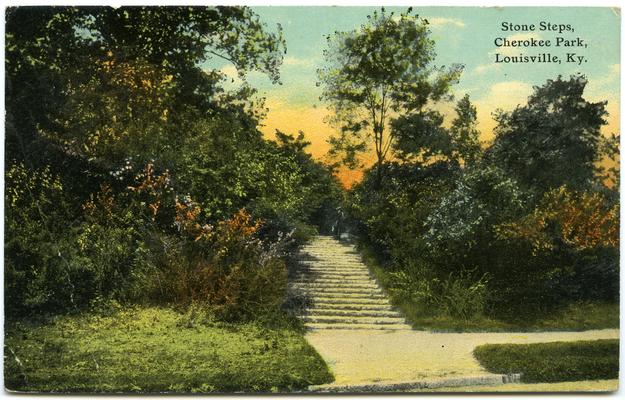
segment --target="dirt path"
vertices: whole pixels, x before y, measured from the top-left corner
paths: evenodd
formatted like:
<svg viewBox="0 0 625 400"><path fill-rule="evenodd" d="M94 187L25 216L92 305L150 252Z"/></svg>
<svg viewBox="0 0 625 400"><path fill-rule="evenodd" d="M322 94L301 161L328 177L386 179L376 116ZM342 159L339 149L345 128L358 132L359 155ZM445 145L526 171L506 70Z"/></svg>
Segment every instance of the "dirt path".
<svg viewBox="0 0 625 400"><path fill-rule="evenodd" d="M438 333L412 330L397 311L393 310L386 296L377 284L353 247L326 236L318 236L304 248L301 255L301 268L290 278L290 291L302 303L301 314L310 330L305 337L328 363L336 378L332 384L312 389L346 391L385 391L475 385L496 385L505 382L508 377L487 373L471 355L474 348L485 343L528 343L619 338L619 329L612 329L577 332L463 333Z"/></svg>
<svg viewBox="0 0 625 400"><path fill-rule="evenodd" d="M336 381L330 386L349 386L376 383L384 385L395 384L399 382L414 382L417 388L419 382L431 383L442 386L463 386L473 384L494 384L503 382L482 368L472 354L474 348L485 343L530 343L618 338L620 332L616 329L578 332L500 333L434 333L422 331L343 331L321 330L309 332L305 337L317 350L326 361L335 375ZM458 378L468 378L464 382ZM493 380L484 379L489 377Z"/></svg>

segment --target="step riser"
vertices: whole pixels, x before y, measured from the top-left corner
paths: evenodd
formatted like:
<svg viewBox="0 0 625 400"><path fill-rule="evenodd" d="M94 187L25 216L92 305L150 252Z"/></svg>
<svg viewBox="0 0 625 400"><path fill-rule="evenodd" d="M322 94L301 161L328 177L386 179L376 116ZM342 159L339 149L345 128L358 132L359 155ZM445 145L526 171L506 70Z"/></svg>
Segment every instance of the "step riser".
<svg viewBox="0 0 625 400"><path fill-rule="evenodd" d="M323 275L309 274L301 273L292 277L291 282L296 283L296 282L301 283L328 283L332 284L341 283L354 283L358 284L365 283L375 284L374 280L368 276L347 278L342 277L340 278Z"/></svg>
<svg viewBox="0 0 625 400"><path fill-rule="evenodd" d="M291 283L293 285L308 285L317 286L326 285L329 287L337 286L335 287L350 286L354 286L371 287L376 288L379 286L375 283L370 281L363 280L359 281L349 280L335 280L331 281L321 280L307 279L305 280L301 279L299 280L292 280Z"/></svg>
<svg viewBox="0 0 625 400"><path fill-rule="evenodd" d="M380 288L372 283L368 284L358 284L354 283L350 284L346 283L342 284L338 283L333 284L325 283L313 282L303 283L295 282L288 287L294 289L305 289L309 288L320 289L325 290L325 289L348 290L353 290L357 289L364 290L380 290Z"/></svg>
<svg viewBox="0 0 625 400"><path fill-rule="evenodd" d="M310 297L314 300L324 299L335 300L342 300L346 301L357 300L386 300L386 297L384 295L376 294L344 293L327 292L315 291L310 291L300 294L305 296Z"/></svg>
<svg viewBox="0 0 625 400"><path fill-rule="evenodd" d="M299 259L300 264L305 265L321 265L325 266L332 265L363 268L364 266L362 263L361 259L354 257L344 257L333 257L330 259L316 258L318 259Z"/></svg>
<svg viewBox="0 0 625 400"><path fill-rule="evenodd" d="M332 287L310 286L307 287L304 286L300 287L292 287L291 289L295 291L309 293L322 293L345 294L361 294L364 296L371 294L372 295L379 295L383 296L383 292L377 288L363 288L357 287L353 288L343 287Z"/></svg>
<svg viewBox="0 0 625 400"><path fill-rule="evenodd" d="M381 306L367 305L369 306L364 305L330 304L327 305L323 304L318 304L317 306L313 306L308 309L308 312L312 313L317 312L324 312L327 310L335 310L341 312L354 312L373 313L377 312L386 313L397 312L388 306L379 305ZM402 314L397 313L398 316Z"/></svg>
<svg viewBox="0 0 625 400"><path fill-rule="evenodd" d="M353 318L349 319L331 318L326 318L302 317L303 320L308 323L340 324L370 325L404 325L403 320L399 319L392 321L369 319L371 318Z"/></svg>
<svg viewBox="0 0 625 400"><path fill-rule="evenodd" d="M391 307L390 303L385 299L373 299L353 298L345 299L325 297L318 297L313 300L313 306L317 305L318 306L334 305L338 306L342 305L349 306L380 306Z"/></svg>
<svg viewBox="0 0 625 400"><path fill-rule="evenodd" d="M306 267L301 269L302 272L312 271L327 272L341 272L345 274L347 273L354 274L369 274L369 271L361 268L351 268L324 267L320 267L318 264L313 267Z"/></svg>
<svg viewBox="0 0 625 400"><path fill-rule="evenodd" d="M384 295L378 294L351 292L341 292L319 291L312 291L301 291L293 292L294 296L306 297L313 300L322 301L326 299L330 301L345 301L347 302L352 301L356 303L362 300L382 300L388 302Z"/></svg>
<svg viewBox="0 0 625 400"><path fill-rule="evenodd" d="M401 330L411 330L411 326L391 325L349 325L341 324L343 325L335 324L316 324L310 323L306 325L308 329L313 330L386 330L390 331Z"/></svg>
<svg viewBox="0 0 625 400"><path fill-rule="evenodd" d="M297 293L309 293L313 292L326 293L358 294L383 294L379 288L371 287L373 288L351 287L338 287L310 286L306 287L302 286L300 287L291 287L290 290Z"/></svg>
<svg viewBox="0 0 625 400"><path fill-rule="evenodd" d="M354 317L375 318L398 318L404 320L399 314L390 312L371 312L352 310L354 311L318 311L316 310L307 312L302 316L313 317L345 317L350 318Z"/></svg>
<svg viewBox="0 0 625 400"><path fill-rule="evenodd" d="M330 270L340 270L353 271L368 272L368 270L360 266L356 266L352 265L348 266L344 266L333 264L321 265L317 263L314 263L306 265L301 265L300 269L307 270L313 269Z"/></svg>
<svg viewBox="0 0 625 400"><path fill-rule="evenodd" d="M310 270L305 272L300 275L311 275L322 276L330 278L346 277L350 277L364 279L364 278L368 279L372 279L370 275L366 272L345 272L337 270L338 271L332 271L314 270Z"/></svg>

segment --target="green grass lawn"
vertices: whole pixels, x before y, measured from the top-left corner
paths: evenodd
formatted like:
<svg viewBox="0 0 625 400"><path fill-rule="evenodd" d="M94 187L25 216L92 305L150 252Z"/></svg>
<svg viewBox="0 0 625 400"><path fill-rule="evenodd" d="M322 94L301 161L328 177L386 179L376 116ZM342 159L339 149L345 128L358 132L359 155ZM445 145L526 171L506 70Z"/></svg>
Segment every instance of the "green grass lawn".
<svg viewBox="0 0 625 400"><path fill-rule="evenodd" d="M555 311L550 315L532 321L522 320L512 322L499 320L483 316L473 318L469 320L458 319L447 315L433 316L424 315L422 308L409 303L395 303L397 307L405 314L407 319L415 329L427 329L436 331L473 332L540 331L580 331L594 329L619 328L619 305L606 303L585 303L573 304L563 309Z"/></svg>
<svg viewBox="0 0 625 400"><path fill-rule="evenodd" d="M416 329L426 329L436 331L471 332L487 331L491 332L504 331L579 331L592 329L619 328L619 303L581 303L573 304L531 321L525 320L505 321L484 316L475 317L468 320L461 319L446 315L437 315L430 309L426 309L421 305L404 300L396 298L391 291L387 291L394 306L404 314L408 322ZM383 287L388 286L389 277L386 271L380 266L373 253L368 248L362 248L363 260Z"/></svg>
<svg viewBox="0 0 625 400"><path fill-rule="evenodd" d="M617 379L619 371L619 343L618 339L606 340L528 344L490 344L477 347L474 351L475 358L490 372L497 373L521 373L523 383L579 381L606 379Z"/></svg>
<svg viewBox="0 0 625 400"><path fill-rule="evenodd" d="M324 361L304 339L301 330L293 327L267 328L254 324L198 323L169 309L151 308L137 308L117 311L107 317L91 314L59 317L45 324L34 325L15 323L7 325L5 335L5 384L8 390L56 392L244 392L287 391L302 389L309 385L331 382L333 378Z"/></svg>

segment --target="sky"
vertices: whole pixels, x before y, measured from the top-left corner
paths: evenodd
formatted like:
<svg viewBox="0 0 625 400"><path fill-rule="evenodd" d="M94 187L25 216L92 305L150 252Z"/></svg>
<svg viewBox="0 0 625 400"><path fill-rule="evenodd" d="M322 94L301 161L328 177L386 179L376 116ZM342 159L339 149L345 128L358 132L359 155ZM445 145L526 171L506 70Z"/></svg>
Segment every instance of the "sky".
<svg viewBox="0 0 625 400"><path fill-rule="evenodd" d="M463 7L414 7L413 12L428 20L437 55L433 65L440 66L458 63L465 65L459 84L453 86L452 91L456 100L468 93L478 112L478 126L485 141L493 138L492 131L495 125L491 114L497 109L510 110L525 103L534 86L544 84L546 80L578 73L586 75L589 82L584 96L590 101L608 100L608 124L602 131L607 134L619 132L620 44L620 11L609 8ZM310 151L315 157L323 158L329 147L326 141L335 130L325 121L330 112L319 98L322 89L317 86L317 69L324 65L323 51L326 46L325 36L335 31L348 31L359 27L376 8L372 7L252 7L271 31L279 23L283 29L287 50L281 70L281 85L272 84L266 76L257 72L250 73L245 79L265 97L269 111L261 129L270 138L277 128L290 134L303 130L311 144ZM581 63L546 64L542 63L498 64L494 62L497 51L503 56L521 53L529 55L547 52L565 58L566 52L584 56L586 61ZM566 47L537 48L497 48L493 42L497 37L513 39L548 39L555 41L557 36L567 39L582 38L588 47L580 48ZM571 24L574 32L540 31L540 21L552 24ZM514 24L536 24L536 31L502 31L503 22ZM234 65L212 64L234 79L235 85L239 83ZM454 118L453 103L436 105L445 114L447 123ZM344 173L342 179L348 184L361 175L357 172ZM387 11L404 12L404 7L386 7Z"/></svg>

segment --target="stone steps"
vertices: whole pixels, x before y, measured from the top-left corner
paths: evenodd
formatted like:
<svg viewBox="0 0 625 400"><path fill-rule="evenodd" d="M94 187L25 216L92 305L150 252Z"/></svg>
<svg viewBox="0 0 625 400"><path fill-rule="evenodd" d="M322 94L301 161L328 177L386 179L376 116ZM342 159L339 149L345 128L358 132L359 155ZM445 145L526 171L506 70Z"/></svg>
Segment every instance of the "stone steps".
<svg viewBox="0 0 625 400"><path fill-rule="evenodd" d="M351 278L349 277L358 278L366 278L371 279L368 272L352 272L341 270L324 270L317 269L313 270L310 270L314 275L327 277L331 277L336 279L339 278Z"/></svg>
<svg viewBox="0 0 625 400"><path fill-rule="evenodd" d="M308 295L313 301L318 298L334 300L386 300L386 296L382 293L354 292L342 291L330 291L318 290L310 289L312 290L300 291L296 292L298 293Z"/></svg>
<svg viewBox="0 0 625 400"><path fill-rule="evenodd" d="M326 259L325 260L321 257L313 257L315 258L303 259L299 259L300 263L305 266L317 265L324 266L339 266L351 268L353 267L357 267L356 263L362 263L361 259L354 257L356 258L347 259L343 258L330 260Z"/></svg>
<svg viewBox="0 0 625 400"><path fill-rule="evenodd" d="M341 284L350 285L369 285L378 286L374 283L370 281L372 280L365 278L360 278L338 279L333 279L318 277L305 277L294 277L290 282L290 284L297 284L324 285L343 285Z"/></svg>
<svg viewBox="0 0 625 400"><path fill-rule="evenodd" d="M310 322L305 325L312 330L387 330L391 331L400 330L411 330L412 328L408 325L404 324L382 325L351 324L327 323L312 323Z"/></svg>
<svg viewBox="0 0 625 400"><path fill-rule="evenodd" d="M350 294L359 294L364 296L371 295L381 295L386 297L383 292L379 288L374 286L372 287L352 286L346 285L339 286L310 285L290 285L291 289L300 292L312 292L327 293Z"/></svg>
<svg viewBox="0 0 625 400"><path fill-rule="evenodd" d="M328 308L315 308L310 310L305 314L308 316L333 316L356 317L387 317L402 318L400 314L395 311L389 310L352 310L348 309Z"/></svg>
<svg viewBox="0 0 625 400"><path fill-rule="evenodd" d="M361 276L365 275L369 276L368 271L364 271L360 269L352 268L329 267L311 266L306 268L306 273L316 272L323 273L321 274L328 273L340 273L346 275L351 274L357 276Z"/></svg>
<svg viewBox="0 0 625 400"><path fill-rule="evenodd" d="M302 318L305 322L318 323L352 324L359 325L359 324L372 325L385 325L403 323L403 318L399 317L365 317L343 316L303 316Z"/></svg>
<svg viewBox="0 0 625 400"><path fill-rule="evenodd" d="M309 329L364 329L387 330L404 330L411 329L402 316L392 308L385 294L371 276L367 267L362 263L360 255L349 245L344 244L329 236L317 236L308 244L301 248L299 267L296 271L291 271L291 278L288 287L289 291L297 297L305 300L307 308L302 311L300 317Z"/></svg>
<svg viewBox="0 0 625 400"><path fill-rule="evenodd" d="M378 309L383 307L388 309L392 309L390 303L384 299L344 299L330 298L324 297L320 297L311 300L313 308L333 308L356 309L365 309L368 307L379 307Z"/></svg>
<svg viewBox="0 0 625 400"><path fill-rule="evenodd" d="M332 289L339 289L352 290L356 289L363 290L378 290L378 286L373 283L364 281L362 282L341 282L339 281L330 283L326 282L320 282L312 280L314 281L302 282L294 282L289 285L292 289L309 288Z"/></svg>
<svg viewBox="0 0 625 400"><path fill-rule="evenodd" d="M331 302L324 302L316 301L309 310L313 311L331 309L335 310L352 311L394 311L392 307L388 303L384 302L380 302L379 304L373 303L369 303L361 304L363 303L345 302L341 303Z"/></svg>

